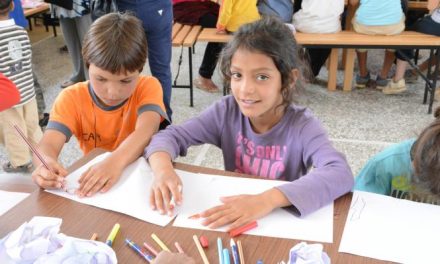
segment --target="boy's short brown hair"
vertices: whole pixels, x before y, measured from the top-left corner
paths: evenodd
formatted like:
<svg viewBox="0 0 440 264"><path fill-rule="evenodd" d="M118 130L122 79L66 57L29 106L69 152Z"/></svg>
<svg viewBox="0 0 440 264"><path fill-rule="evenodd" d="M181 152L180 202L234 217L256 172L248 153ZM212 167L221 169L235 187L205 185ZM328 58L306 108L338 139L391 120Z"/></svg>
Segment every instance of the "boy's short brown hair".
<svg viewBox="0 0 440 264"><path fill-rule="evenodd" d="M144 65L147 57L147 42L144 30L141 21L130 13L110 13L99 18L93 23L84 38L82 52L84 61L88 68L91 63L103 70L113 73L142 71Z"/></svg>
<svg viewBox="0 0 440 264"><path fill-rule="evenodd" d="M14 0L0 0L0 15L6 15L10 12L10 8L11 4L13 1Z"/></svg>

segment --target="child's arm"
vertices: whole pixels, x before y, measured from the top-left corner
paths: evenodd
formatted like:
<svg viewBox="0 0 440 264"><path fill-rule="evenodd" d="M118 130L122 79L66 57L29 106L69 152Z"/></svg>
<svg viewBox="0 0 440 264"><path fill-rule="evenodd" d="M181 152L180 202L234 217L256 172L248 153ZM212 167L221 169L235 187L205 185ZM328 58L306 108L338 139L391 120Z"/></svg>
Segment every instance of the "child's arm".
<svg viewBox="0 0 440 264"><path fill-rule="evenodd" d="M349 4L353 6L355 6L359 4L359 0L349 0Z"/></svg>
<svg viewBox="0 0 440 264"><path fill-rule="evenodd" d="M336 151L331 145L324 130L317 120L313 118L309 118L304 124L300 131L300 136L294 140L302 142L303 148L301 155L304 163L307 167L314 167L311 171L298 179L298 175L287 175L290 182L256 195L241 195L222 198L223 205L212 208L202 213L202 215L205 219L203 223L211 228L216 228L230 223L229 230L257 219L269 213L274 209L280 207L292 206L292 210L296 213L302 216L310 213L331 202L338 197L348 192L352 189L354 180L349 167L343 155Z"/></svg>
<svg viewBox="0 0 440 264"><path fill-rule="evenodd" d="M232 0L223 0L220 7L219 15L216 27L218 33L225 33L226 31L226 26L228 23L231 17L232 11L232 7L233 5Z"/></svg>
<svg viewBox="0 0 440 264"><path fill-rule="evenodd" d="M182 183L178 175L175 173L170 155L166 152L154 152L148 159L149 163L151 167L154 172L154 179L153 183L151 187L152 190L150 196L150 206L153 210L157 210L163 215L166 211L171 217L173 213L174 205L169 204L173 197L177 205L181 205L182 198L181 191L178 189L182 187Z"/></svg>
<svg viewBox="0 0 440 264"><path fill-rule="evenodd" d="M17 88L14 83L0 73L0 111L7 109L13 106L19 102L20 100L20 94Z"/></svg>
<svg viewBox="0 0 440 264"><path fill-rule="evenodd" d="M55 174L54 176L50 171L45 168L38 158L33 157L33 162L36 169L33 171L32 176L33 181L41 187L44 188L61 188L64 182L64 178L68 173L66 169L57 162L58 157L61 150L66 140L66 136L62 133L55 130L47 129L44 133L42 138L38 146L38 150L48 165Z"/></svg>
<svg viewBox="0 0 440 264"><path fill-rule="evenodd" d="M222 131L226 119L228 106L225 103L224 99L205 110L197 117L191 119L178 126L172 125L169 126L155 135L145 151L145 158L149 160L154 176L152 187L152 195L150 198L150 207L157 209L162 213L167 213L172 215L173 209L170 205L171 196L173 196L176 203L182 203L182 198L178 190L178 184L182 185L179 178L175 173L171 161L180 155L185 157L187 149L191 146L200 145L205 143L220 146Z"/></svg>
<svg viewBox="0 0 440 264"><path fill-rule="evenodd" d="M142 152L147 144L148 144L153 134L157 132L161 121L161 117L157 112L147 111L139 115L136 124L135 129L118 147L107 159L91 167L79 178L80 186L76 193L80 196L91 196L97 192L106 192L118 181L124 168L141 156Z"/></svg>

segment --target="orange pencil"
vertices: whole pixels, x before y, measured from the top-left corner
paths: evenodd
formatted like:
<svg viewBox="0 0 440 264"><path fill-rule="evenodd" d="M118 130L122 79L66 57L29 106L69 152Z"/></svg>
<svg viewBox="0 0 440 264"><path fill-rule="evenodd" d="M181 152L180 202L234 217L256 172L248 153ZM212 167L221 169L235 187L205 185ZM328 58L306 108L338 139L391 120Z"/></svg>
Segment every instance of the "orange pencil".
<svg viewBox="0 0 440 264"><path fill-rule="evenodd" d="M245 225L237 228L230 231L229 234L231 237L235 237L247 231L257 227L258 225L257 221L253 221L248 224Z"/></svg>

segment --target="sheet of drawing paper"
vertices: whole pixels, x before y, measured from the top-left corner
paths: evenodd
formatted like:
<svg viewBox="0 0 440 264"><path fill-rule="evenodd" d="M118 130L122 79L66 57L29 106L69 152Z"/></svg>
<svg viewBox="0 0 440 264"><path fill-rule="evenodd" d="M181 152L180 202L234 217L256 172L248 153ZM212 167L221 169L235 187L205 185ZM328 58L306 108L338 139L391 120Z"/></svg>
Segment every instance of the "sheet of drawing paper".
<svg viewBox="0 0 440 264"><path fill-rule="evenodd" d="M438 263L439 259L439 249L438 240L440 236L440 206L433 205L415 202L367 192L355 191L353 197L343 234L340 245L339 251L372 258L402 263Z"/></svg>
<svg viewBox="0 0 440 264"><path fill-rule="evenodd" d="M9 192L0 190L0 215L4 214L6 212L16 205L24 199L29 196L29 193L13 192Z"/></svg>
<svg viewBox="0 0 440 264"><path fill-rule="evenodd" d="M152 173L150 168L145 159L141 157L125 169L118 182L106 193L98 193L91 197L80 198L76 195L64 191L56 190L46 190L49 192L78 202L126 214L144 221L162 226L167 225L172 219L172 217L161 215L155 211L151 210L149 204L149 200L150 188L152 180ZM68 175L66 179L67 183L67 188L71 190L79 188L78 180L82 174L92 165L101 161L107 157L110 153L105 153L92 160L82 167Z"/></svg>
<svg viewBox="0 0 440 264"><path fill-rule="evenodd" d="M183 182L183 204L180 206L178 215L173 224L174 226L207 230L210 229L201 224L201 219L189 219L189 216L199 213L214 206L221 204L219 197L242 194L256 194L285 183L281 181L241 178L203 174L195 174L183 172L178 172ZM333 240L333 202L315 212L302 218L298 217L283 209L277 209L258 221L258 227L247 232L245 234L274 237L314 241L331 243ZM224 232L225 228L215 230Z"/></svg>

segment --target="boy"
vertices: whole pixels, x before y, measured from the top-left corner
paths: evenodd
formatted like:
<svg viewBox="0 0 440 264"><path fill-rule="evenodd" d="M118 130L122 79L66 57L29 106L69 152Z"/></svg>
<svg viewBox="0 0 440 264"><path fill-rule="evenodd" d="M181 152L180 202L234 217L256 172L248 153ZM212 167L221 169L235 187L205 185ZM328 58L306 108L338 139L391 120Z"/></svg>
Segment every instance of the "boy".
<svg viewBox="0 0 440 264"><path fill-rule="evenodd" d="M21 98L20 102L13 107L0 113L0 126L2 137L0 141L4 142L5 147L9 157L9 161L2 165L5 172L30 172L32 168L31 158L29 150L11 124L17 124L32 141L37 142L40 140L42 133L38 123L38 113L35 93L31 59L32 55L30 42L26 31L21 27L16 25L13 19L9 19L9 14L14 8L13 0L0 0L0 73L13 82L17 87L20 93Z"/></svg>
<svg viewBox="0 0 440 264"><path fill-rule="evenodd" d="M89 70L90 81L78 83L62 91L54 103L46 130L39 144L39 149L51 168L52 172L48 171L38 160L34 159L36 169L32 175L34 182L44 188L62 188L64 178L68 172L56 161L65 142L69 140L72 134L76 137L85 155L94 148L102 148L113 152L108 158L90 168L81 177L79 181L80 185L76 193L81 197L90 196L99 191L106 192L117 182L124 168L138 158L154 133L158 131L161 122L168 122L162 97L162 89L157 79L153 77L140 76L147 57L147 43L141 21L129 14L111 13L100 18L94 22L84 39L83 48L83 55L86 66Z"/></svg>

